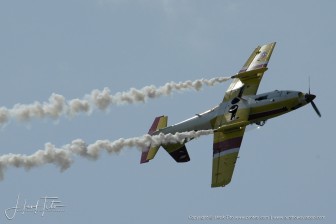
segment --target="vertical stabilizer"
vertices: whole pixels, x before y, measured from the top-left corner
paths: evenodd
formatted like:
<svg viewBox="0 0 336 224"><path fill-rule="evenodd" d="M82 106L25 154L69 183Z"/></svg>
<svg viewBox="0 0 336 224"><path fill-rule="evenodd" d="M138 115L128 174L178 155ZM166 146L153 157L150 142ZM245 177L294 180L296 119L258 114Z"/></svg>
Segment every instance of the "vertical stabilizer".
<svg viewBox="0 0 336 224"><path fill-rule="evenodd" d="M167 127L168 116L161 116L160 117L156 117L151 127L148 132L148 134L152 135L154 132L160 129ZM150 146L142 152L140 163L146 163L150 160L154 158L160 146L152 147Z"/></svg>

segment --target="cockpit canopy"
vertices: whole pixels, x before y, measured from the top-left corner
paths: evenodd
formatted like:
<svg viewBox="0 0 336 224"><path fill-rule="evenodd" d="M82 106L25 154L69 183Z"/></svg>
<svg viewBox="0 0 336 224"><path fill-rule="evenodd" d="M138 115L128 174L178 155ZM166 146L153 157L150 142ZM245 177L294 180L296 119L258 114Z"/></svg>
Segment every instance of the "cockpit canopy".
<svg viewBox="0 0 336 224"><path fill-rule="evenodd" d="M282 97L288 95L293 95L291 94L296 95L300 92L294 91L282 91L276 90L274 91L257 95L256 95L252 98L256 101L271 100L275 98Z"/></svg>

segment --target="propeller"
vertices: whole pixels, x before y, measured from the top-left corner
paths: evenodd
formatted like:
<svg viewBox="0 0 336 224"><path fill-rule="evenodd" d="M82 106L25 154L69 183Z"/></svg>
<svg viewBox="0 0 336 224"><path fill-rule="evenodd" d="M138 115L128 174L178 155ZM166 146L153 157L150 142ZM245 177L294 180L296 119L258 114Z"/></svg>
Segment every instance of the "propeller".
<svg viewBox="0 0 336 224"><path fill-rule="evenodd" d="M315 111L320 118L321 116L321 114L316 105L313 101L314 100L316 96L310 93L310 75L309 78L309 90L307 95L306 93L306 101L311 103L312 106Z"/></svg>
<svg viewBox="0 0 336 224"><path fill-rule="evenodd" d="M321 114L317 107L313 101L310 102L315 111L320 118L321 116Z"/></svg>

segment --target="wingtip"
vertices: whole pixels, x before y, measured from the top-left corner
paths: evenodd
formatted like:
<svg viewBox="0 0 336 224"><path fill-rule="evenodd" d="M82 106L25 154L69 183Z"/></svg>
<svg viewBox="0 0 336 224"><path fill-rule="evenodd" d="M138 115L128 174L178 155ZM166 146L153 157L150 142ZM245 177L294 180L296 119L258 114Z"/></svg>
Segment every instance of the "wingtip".
<svg viewBox="0 0 336 224"><path fill-rule="evenodd" d="M275 42L271 42L260 46L261 47L269 45L273 45L273 48L275 46L277 42L273 41Z"/></svg>
<svg viewBox="0 0 336 224"><path fill-rule="evenodd" d="M144 161L140 161L140 164L148 163L149 161L150 160L146 160Z"/></svg>

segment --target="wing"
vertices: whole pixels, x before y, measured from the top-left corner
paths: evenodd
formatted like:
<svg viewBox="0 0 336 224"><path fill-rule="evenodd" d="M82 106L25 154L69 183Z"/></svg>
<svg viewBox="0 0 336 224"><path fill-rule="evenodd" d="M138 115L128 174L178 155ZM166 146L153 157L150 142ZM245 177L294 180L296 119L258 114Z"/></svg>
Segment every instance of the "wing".
<svg viewBox="0 0 336 224"><path fill-rule="evenodd" d="M245 126L239 128L234 131L228 132L223 132L219 131L214 133L213 152L212 180L211 187L222 187L230 183L233 173L236 162L243 137L245 129Z"/></svg>
<svg viewBox="0 0 336 224"><path fill-rule="evenodd" d="M245 95L256 95L259 85L264 73L267 69L267 66L276 43L275 42L261 46L258 46L252 53L240 71L234 76L231 77L234 79L225 94L223 101L229 101L236 97L241 97Z"/></svg>

